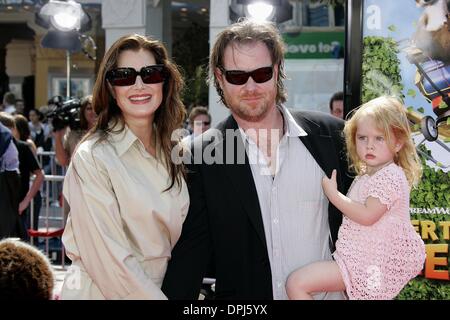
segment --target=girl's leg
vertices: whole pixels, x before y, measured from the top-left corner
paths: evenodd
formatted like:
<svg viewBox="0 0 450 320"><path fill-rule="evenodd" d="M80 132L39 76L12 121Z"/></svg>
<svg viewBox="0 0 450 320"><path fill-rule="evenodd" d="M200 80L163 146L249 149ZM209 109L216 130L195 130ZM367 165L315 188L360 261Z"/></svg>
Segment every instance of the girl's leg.
<svg viewBox="0 0 450 320"><path fill-rule="evenodd" d="M317 292L329 292L344 291L345 287L338 265L333 261L322 261L310 264L298 269L291 273L287 280L286 289L288 296L291 300L313 300L311 294Z"/></svg>

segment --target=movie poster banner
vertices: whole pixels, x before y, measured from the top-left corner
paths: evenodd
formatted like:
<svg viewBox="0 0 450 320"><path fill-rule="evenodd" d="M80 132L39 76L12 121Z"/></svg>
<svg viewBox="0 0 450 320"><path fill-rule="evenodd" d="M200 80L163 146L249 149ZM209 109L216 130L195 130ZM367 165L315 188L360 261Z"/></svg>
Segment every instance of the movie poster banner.
<svg viewBox="0 0 450 320"><path fill-rule="evenodd" d="M449 0L396 0L365 0L363 8L363 28L362 91L362 103L382 94L396 95L402 99L407 109L415 143L423 162L423 177L421 183L411 192L410 211L412 223L426 244L427 257L422 274L410 282L400 294L397 299L450 299L449 264L450 222L450 29Z"/></svg>

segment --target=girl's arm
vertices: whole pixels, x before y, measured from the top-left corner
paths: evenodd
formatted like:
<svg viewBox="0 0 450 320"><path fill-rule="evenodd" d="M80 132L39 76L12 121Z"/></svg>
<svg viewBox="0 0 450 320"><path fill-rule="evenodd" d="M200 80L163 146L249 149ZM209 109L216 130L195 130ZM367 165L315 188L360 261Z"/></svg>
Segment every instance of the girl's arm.
<svg viewBox="0 0 450 320"><path fill-rule="evenodd" d="M324 192L332 204L346 216L353 221L364 226L370 226L377 222L388 209L387 205L383 204L378 198L368 197L365 204L362 204L354 201L341 193L337 190L336 175L336 170L333 170L330 180L326 175L322 180L322 184Z"/></svg>
<svg viewBox="0 0 450 320"><path fill-rule="evenodd" d="M44 180L44 174L43 172L40 168L35 170L34 169L33 173L35 176L35 178L29 190L24 199L20 202L19 207L19 214L21 215L24 210L27 209L34 197L36 195L40 188Z"/></svg>

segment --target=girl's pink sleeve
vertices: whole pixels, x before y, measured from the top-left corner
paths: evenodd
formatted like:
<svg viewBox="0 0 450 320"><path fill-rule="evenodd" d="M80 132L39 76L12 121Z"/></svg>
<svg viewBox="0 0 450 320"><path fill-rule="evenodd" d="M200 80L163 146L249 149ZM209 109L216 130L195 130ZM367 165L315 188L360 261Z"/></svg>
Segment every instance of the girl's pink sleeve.
<svg viewBox="0 0 450 320"><path fill-rule="evenodd" d="M394 202L399 198L401 193L402 179L403 172L401 168L392 165L382 169L370 178L368 182L367 192L366 197L373 197L378 199L390 209Z"/></svg>

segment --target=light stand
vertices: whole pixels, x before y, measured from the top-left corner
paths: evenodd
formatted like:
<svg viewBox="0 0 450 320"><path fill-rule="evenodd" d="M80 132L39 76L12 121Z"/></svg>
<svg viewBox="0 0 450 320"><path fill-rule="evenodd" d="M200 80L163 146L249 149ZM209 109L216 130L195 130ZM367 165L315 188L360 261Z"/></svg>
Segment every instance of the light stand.
<svg viewBox="0 0 450 320"><path fill-rule="evenodd" d="M51 0L44 5L36 15L36 23L50 30L44 37L41 42L42 47L56 49L64 49L66 54L66 98L68 101L71 97L71 53L82 51L81 36L80 32L91 29L91 20L88 14L85 12L80 4L72 0L66 1Z"/></svg>
<svg viewBox="0 0 450 320"><path fill-rule="evenodd" d="M69 100L71 96L71 62L70 51L68 50L66 50L66 99Z"/></svg>

